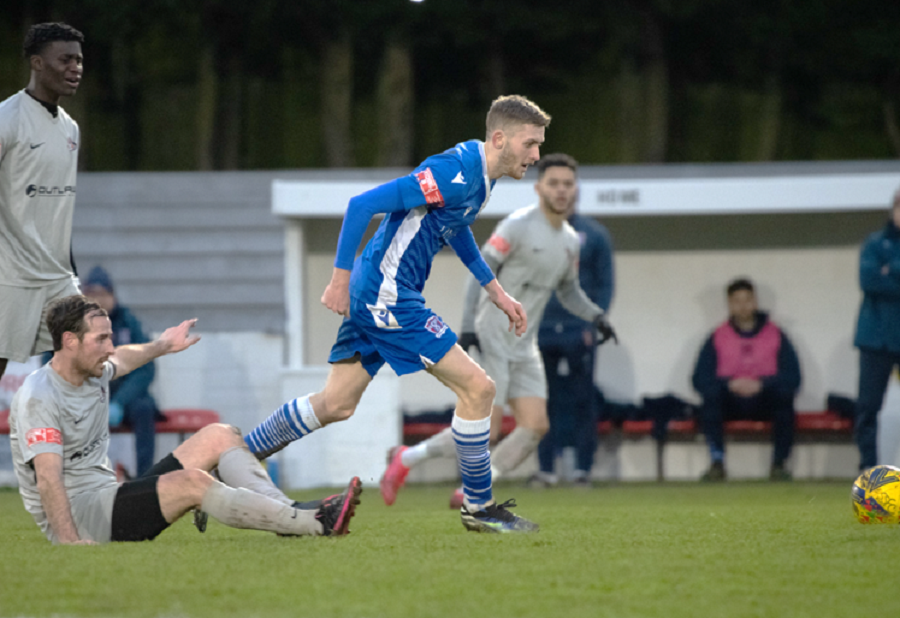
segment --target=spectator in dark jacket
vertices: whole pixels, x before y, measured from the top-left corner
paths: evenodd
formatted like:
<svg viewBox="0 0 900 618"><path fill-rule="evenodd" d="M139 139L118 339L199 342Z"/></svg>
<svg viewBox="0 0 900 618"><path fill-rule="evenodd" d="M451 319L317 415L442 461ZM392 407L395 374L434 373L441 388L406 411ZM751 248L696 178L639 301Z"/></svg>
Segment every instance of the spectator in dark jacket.
<svg viewBox="0 0 900 618"><path fill-rule="evenodd" d="M860 261L860 285L864 295L858 319L855 345L859 350L859 381L856 411L855 435L860 454L860 469L864 469L878 464L877 443L878 414L883 404L884 395L890 375L895 366L900 365L900 189L894 195L890 218L883 229L870 235L862 246Z"/></svg>
<svg viewBox="0 0 900 618"><path fill-rule="evenodd" d="M149 387L155 376L155 364L150 362L121 378L114 379L110 384L110 426L116 427L124 423L131 427L135 437L136 463L137 475L141 474L151 467L154 462L155 434L155 421L161 418L155 401L148 391ZM90 271L83 287L84 294L107 311L112 324L114 346L145 343L149 341L137 319L128 308L119 304L116 298L112 281L107 271L98 265Z"/></svg>
<svg viewBox="0 0 900 618"><path fill-rule="evenodd" d="M799 363L795 350L787 336L758 307L752 281L742 278L732 281L727 288L729 319L718 327L707 340L698 357L693 376L693 386L702 395L701 422L710 449L711 465L701 480L718 481L725 479L723 421L728 420L759 420L772 421L774 450L770 475L771 480L790 480L790 474L784 466L793 445L794 419L794 401L801 379Z"/></svg>

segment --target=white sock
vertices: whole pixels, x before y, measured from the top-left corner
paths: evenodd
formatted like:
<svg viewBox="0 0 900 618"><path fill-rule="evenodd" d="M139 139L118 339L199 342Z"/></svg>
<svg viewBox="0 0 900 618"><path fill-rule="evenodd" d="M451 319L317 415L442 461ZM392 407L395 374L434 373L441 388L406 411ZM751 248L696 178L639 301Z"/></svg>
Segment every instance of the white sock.
<svg viewBox="0 0 900 618"><path fill-rule="evenodd" d="M401 457L403 464L410 468L416 465L425 459L441 457L456 457L456 447L453 437L451 428L447 428L433 436L406 450Z"/></svg>
<svg viewBox="0 0 900 618"><path fill-rule="evenodd" d="M401 462L408 468L412 468L422 461L429 458L427 446L424 441L414 446L408 448L401 454Z"/></svg>
<svg viewBox="0 0 900 618"><path fill-rule="evenodd" d="M317 511L296 509L244 488L233 488L214 480L202 499L201 509L223 524L236 528L260 530L295 536L320 536L324 531L322 524L315 517Z"/></svg>
<svg viewBox="0 0 900 618"><path fill-rule="evenodd" d="M276 487L267 473L255 456L245 446L231 448L220 456L218 466L218 476L227 485L231 487L248 489L287 505L292 505L293 501Z"/></svg>

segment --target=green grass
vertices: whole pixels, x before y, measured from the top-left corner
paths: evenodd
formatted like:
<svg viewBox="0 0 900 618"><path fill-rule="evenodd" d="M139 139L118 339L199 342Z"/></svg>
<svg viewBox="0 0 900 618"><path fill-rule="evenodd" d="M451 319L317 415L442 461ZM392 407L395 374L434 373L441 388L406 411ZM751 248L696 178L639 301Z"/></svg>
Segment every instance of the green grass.
<svg viewBox="0 0 900 618"><path fill-rule="evenodd" d="M900 606L890 573L900 540L897 527L859 525L850 513L849 482L832 483L732 483L717 486L693 484L625 484L597 486L592 492L567 489L538 492L502 484L496 493L501 499L515 495L520 513L541 522L542 530L534 535L500 536L467 533L446 505L451 487L407 487L392 508L384 507L375 488L367 487L350 537L285 539L264 533L232 530L212 521L206 535L197 534L186 517L153 542L92 547L53 547L41 536L14 491L0 491L0 616L145 616L236 617L323 616L454 617L743 616L811 617L896 614Z"/></svg>

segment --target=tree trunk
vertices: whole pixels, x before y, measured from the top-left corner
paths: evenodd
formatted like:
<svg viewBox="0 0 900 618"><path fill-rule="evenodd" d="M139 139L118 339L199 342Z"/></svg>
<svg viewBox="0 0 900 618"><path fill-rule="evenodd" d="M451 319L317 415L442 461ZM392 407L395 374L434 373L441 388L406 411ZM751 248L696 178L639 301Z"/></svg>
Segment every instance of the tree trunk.
<svg viewBox="0 0 900 618"><path fill-rule="evenodd" d="M218 80L215 68L215 51L213 45L206 44L199 55L197 87L196 130L196 165L198 170L212 170L214 166L213 153L215 129L215 121L217 113Z"/></svg>
<svg viewBox="0 0 900 618"><path fill-rule="evenodd" d="M406 43L391 36L387 43L380 71L377 96L378 136L377 158L376 163L380 166L409 166L412 162L414 127L414 101L412 59L409 47Z"/></svg>
<svg viewBox="0 0 900 618"><path fill-rule="evenodd" d="M894 150L895 155L900 159L900 127L897 120L894 103L890 100L885 100L883 104L883 113L886 130L889 140Z"/></svg>
<svg viewBox="0 0 900 618"><path fill-rule="evenodd" d="M894 151L896 157L900 158L900 127L897 119L895 102L900 98L900 70L894 70L889 74L884 88L883 117L887 136Z"/></svg>
<svg viewBox="0 0 900 618"><path fill-rule="evenodd" d="M235 170L241 168L241 155L244 97L244 83L245 77L242 56L235 54L230 57L228 64L228 75L223 92L224 97L220 105L221 115L220 129L218 133L220 137L218 150L219 154L219 169L228 170Z"/></svg>
<svg viewBox="0 0 900 618"><path fill-rule="evenodd" d="M640 79L630 59L624 59L621 64L617 87L619 103L618 108L618 126L619 148L618 163L635 163L641 160L641 139L643 135L639 114L641 107Z"/></svg>
<svg viewBox="0 0 900 618"><path fill-rule="evenodd" d="M506 71L505 62L501 47L497 39L492 38L490 48L487 67L488 77L487 82L489 90L489 98L493 101L499 96L507 94Z"/></svg>
<svg viewBox="0 0 900 618"><path fill-rule="evenodd" d="M644 148L642 159L647 162L665 162L668 144L669 100L668 68L662 31L658 18L648 7L643 11L643 53L644 67L643 71L644 85Z"/></svg>
<svg viewBox="0 0 900 618"><path fill-rule="evenodd" d="M321 65L321 124L327 165L331 167L352 167L354 163L351 132L353 89L353 57L352 40L348 32L344 31L336 39L325 42L323 53L323 61Z"/></svg>
<svg viewBox="0 0 900 618"><path fill-rule="evenodd" d="M759 128L759 137L758 148L755 159L759 161L771 161L776 157L781 125L782 93L779 76L773 75L768 78L763 95Z"/></svg>

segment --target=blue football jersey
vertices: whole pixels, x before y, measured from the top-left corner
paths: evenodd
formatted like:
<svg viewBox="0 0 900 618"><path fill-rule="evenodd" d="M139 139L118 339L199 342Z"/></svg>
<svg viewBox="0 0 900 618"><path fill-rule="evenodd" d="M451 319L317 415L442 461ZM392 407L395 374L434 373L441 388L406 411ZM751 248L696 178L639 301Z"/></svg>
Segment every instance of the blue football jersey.
<svg viewBox="0 0 900 618"><path fill-rule="evenodd" d="M360 257L356 259L351 276L350 293L353 298L374 308L387 309L405 301L424 302L421 292L429 275L434 256L460 231L473 223L488 201L495 181L489 179L483 141L474 140L461 143L445 152L428 158L410 174L397 180L405 210L386 215L373 238L369 241Z"/></svg>

